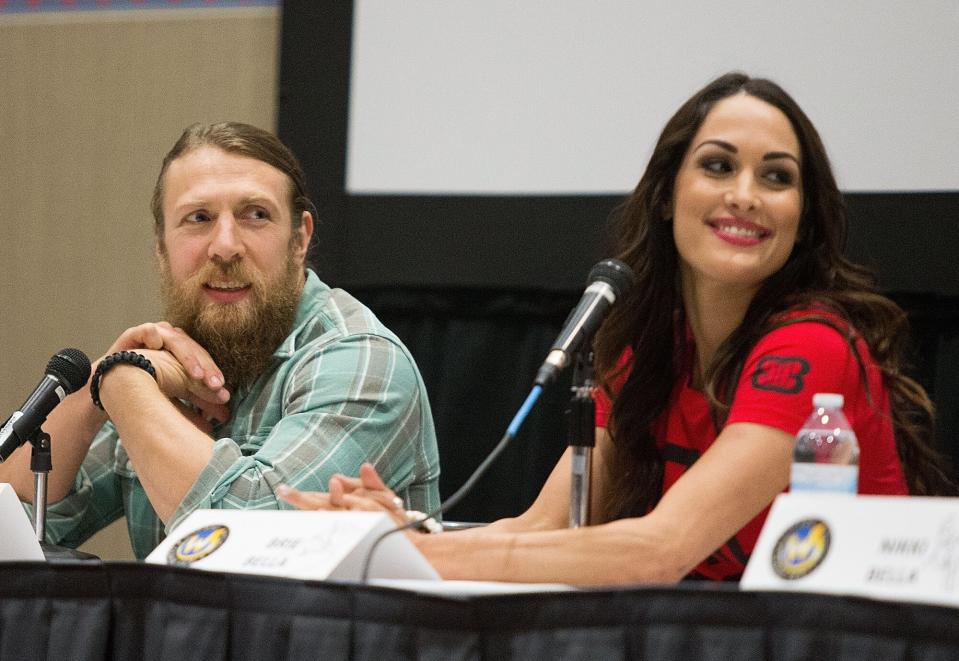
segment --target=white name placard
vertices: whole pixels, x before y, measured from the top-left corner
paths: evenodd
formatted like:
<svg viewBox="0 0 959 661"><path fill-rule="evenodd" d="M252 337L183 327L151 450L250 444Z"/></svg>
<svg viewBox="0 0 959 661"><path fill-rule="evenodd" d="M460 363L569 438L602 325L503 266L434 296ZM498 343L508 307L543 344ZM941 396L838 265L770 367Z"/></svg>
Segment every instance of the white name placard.
<svg viewBox="0 0 959 661"><path fill-rule="evenodd" d="M374 540L395 525L387 514L375 512L342 512L271 510L197 510L182 521L160 545L146 558L146 562L225 572L259 574L317 580L360 580L363 564ZM386 579L439 579L436 571L403 533L395 533L378 545L371 565L369 578Z"/></svg>
<svg viewBox="0 0 959 661"><path fill-rule="evenodd" d="M740 584L743 590L780 590L854 595L893 600L959 606L959 498L927 498L808 493L790 493L778 496L772 507Z"/></svg>
<svg viewBox="0 0 959 661"><path fill-rule="evenodd" d="M41 562L45 559L34 530L28 517L13 488L8 483L0 483L0 561L36 560Z"/></svg>

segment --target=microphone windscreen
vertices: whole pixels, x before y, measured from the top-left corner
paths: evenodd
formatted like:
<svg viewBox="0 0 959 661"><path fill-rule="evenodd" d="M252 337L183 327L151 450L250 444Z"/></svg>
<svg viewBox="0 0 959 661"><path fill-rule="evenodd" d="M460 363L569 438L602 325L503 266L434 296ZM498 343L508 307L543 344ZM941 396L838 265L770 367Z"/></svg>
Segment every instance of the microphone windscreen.
<svg viewBox="0 0 959 661"><path fill-rule="evenodd" d="M598 281L602 281L607 283L612 287L617 298L630 288L635 283L635 277L630 267L621 261L614 259L605 259L593 266L588 275L587 282L590 283Z"/></svg>
<svg viewBox="0 0 959 661"><path fill-rule="evenodd" d="M82 351L72 348L66 348L57 352L49 361L46 370L47 374L57 377L66 392L71 393L82 387L90 377L91 365L88 357Z"/></svg>

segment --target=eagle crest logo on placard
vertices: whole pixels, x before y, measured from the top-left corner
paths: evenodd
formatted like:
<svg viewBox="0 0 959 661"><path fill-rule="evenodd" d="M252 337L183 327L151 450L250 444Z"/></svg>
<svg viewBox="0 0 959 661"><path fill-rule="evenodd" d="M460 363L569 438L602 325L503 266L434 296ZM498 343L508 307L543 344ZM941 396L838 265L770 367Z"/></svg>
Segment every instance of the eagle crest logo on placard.
<svg viewBox="0 0 959 661"><path fill-rule="evenodd" d="M772 567L776 574L782 578L792 580L806 576L818 567L824 559L829 549L831 538L829 527L824 521L817 519L806 519L795 524L783 533L774 548L772 555Z"/></svg>
<svg viewBox="0 0 959 661"><path fill-rule="evenodd" d="M196 530L185 537L172 547L167 556L168 563L177 566L187 566L211 554L223 545L229 535L229 528L224 525L213 525Z"/></svg>

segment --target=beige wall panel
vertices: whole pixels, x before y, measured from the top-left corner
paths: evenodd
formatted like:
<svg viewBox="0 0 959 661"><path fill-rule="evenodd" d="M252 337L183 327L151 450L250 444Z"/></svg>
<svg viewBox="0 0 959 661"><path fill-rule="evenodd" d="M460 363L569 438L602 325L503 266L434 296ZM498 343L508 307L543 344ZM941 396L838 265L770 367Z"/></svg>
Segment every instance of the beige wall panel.
<svg viewBox="0 0 959 661"><path fill-rule="evenodd" d="M258 8L239 10L177 10L67 13L0 17L0 416L7 417L39 381L47 360L58 349L72 345L98 357L122 330L139 322L157 319L160 313L153 257L153 235L149 201L160 161L184 127L192 123L232 119L274 129L278 90L279 10ZM128 551L113 554L114 538L94 551L106 558L123 557ZM113 536L125 540L125 528Z"/></svg>

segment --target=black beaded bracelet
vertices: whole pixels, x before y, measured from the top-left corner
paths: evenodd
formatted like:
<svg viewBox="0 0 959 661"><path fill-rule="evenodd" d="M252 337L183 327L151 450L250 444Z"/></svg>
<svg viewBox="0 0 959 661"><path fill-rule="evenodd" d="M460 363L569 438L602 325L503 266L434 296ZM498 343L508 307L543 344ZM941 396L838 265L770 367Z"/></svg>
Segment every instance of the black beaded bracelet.
<svg viewBox="0 0 959 661"><path fill-rule="evenodd" d="M123 363L131 364L144 370L156 380L156 371L151 362L144 356L138 353L131 351L121 351L112 354L104 358L98 365L91 380L90 387L91 398L95 406L103 410L99 395L100 383L102 377L105 373L118 364Z"/></svg>

